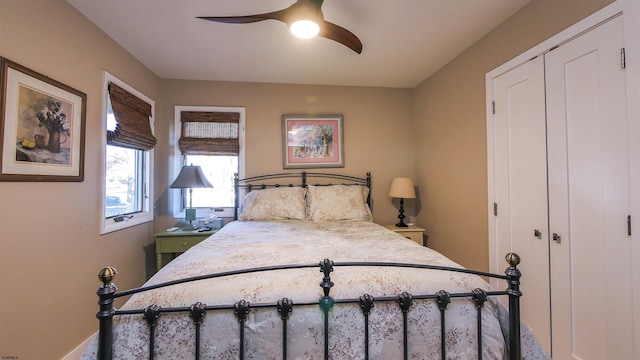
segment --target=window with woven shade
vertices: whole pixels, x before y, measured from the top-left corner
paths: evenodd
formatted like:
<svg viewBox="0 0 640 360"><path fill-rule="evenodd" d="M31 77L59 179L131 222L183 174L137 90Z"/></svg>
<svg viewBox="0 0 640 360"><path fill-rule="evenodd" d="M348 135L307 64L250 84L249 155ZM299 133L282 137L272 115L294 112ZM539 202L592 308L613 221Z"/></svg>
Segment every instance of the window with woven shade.
<svg viewBox="0 0 640 360"><path fill-rule="evenodd" d="M211 112L189 111L182 111L180 116L181 126L181 134L178 144L180 150L183 155L215 155L222 156L239 154L239 126L240 114L235 112Z"/></svg>
<svg viewBox="0 0 640 360"><path fill-rule="evenodd" d="M233 107L175 106L175 132L176 136L175 149L181 155L174 165L173 176L177 176L181 167L185 165L199 165L207 179L213 186L212 188L194 188L192 199L197 218L209 216L213 209L216 215L222 217L232 216L234 201L233 175L236 173L243 174L242 149L243 141L244 108ZM181 217L187 203L186 192L172 191L174 217Z"/></svg>
<svg viewBox="0 0 640 360"><path fill-rule="evenodd" d="M153 220L151 207L153 170L153 149L157 142L153 134L153 117L154 101L108 72L104 72L103 95L106 139L104 149L105 163L103 182L103 201L101 225L101 233L107 233Z"/></svg>

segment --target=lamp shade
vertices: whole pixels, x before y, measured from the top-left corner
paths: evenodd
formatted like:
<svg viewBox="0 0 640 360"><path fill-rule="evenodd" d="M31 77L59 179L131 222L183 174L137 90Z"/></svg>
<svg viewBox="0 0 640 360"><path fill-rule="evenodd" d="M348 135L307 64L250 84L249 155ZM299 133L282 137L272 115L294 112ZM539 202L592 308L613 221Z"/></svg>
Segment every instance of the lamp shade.
<svg viewBox="0 0 640 360"><path fill-rule="evenodd" d="M391 188L389 193L389 197L396 198L400 198L411 199L416 197L414 186L413 182L411 178L403 177L395 177L392 182Z"/></svg>
<svg viewBox="0 0 640 360"><path fill-rule="evenodd" d="M213 188L212 184L207 180L200 166L188 165L182 166L182 168L177 178L173 182L170 186L170 188Z"/></svg>

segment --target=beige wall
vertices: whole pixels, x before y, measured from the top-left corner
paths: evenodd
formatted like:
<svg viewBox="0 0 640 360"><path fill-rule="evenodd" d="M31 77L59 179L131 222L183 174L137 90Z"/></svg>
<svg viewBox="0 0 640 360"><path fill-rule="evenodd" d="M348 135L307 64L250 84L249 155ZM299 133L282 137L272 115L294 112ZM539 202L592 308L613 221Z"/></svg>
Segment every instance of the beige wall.
<svg viewBox="0 0 640 360"><path fill-rule="evenodd" d="M430 246L468 267L483 270L488 270L488 237L485 84L486 73L613 1L609 0L534 0L525 7L417 87L414 91L416 148L416 173L418 185L422 193L423 210L416 221L428 228Z"/></svg>
<svg viewBox="0 0 640 360"><path fill-rule="evenodd" d="M64 356L97 329L97 283L96 274L103 265L112 265L119 269L118 286L122 289L138 286L145 280L148 261L153 266L153 232L173 225L175 221L167 213L167 184L173 176L168 173L174 105L240 106L246 108L246 170L248 175L282 171L280 115L287 113L339 113L344 115L346 167L335 172L364 176L368 170L373 174L374 213L376 221L387 223L394 221L397 211L386 196L393 175L414 176L413 144L411 140L412 94L411 89L361 88L160 80L62 0L3 0L0 6L0 55L64 83L88 94L87 111L85 181L80 183L54 183L0 182L0 356L17 356L22 359L54 359ZM101 125L102 73L104 69L156 101L156 134L159 140L155 156L156 164L155 195L159 217L155 222L101 236L99 232L101 170L103 153L101 143L104 133ZM64 316L58 313L61 308L74 311Z"/></svg>
<svg viewBox="0 0 640 360"><path fill-rule="evenodd" d="M250 176L282 171L282 141L281 118L282 114L342 114L344 118L344 131L345 169L324 169L328 171L363 177L370 171L373 177L372 191L374 220L381 223L392 223L397 218L397 212L387 195L393 176L414 176L414 145L411 141L412 107L412 90L405 89L291 85L194 81L164 80L163 84L162 115L162 125L155 125L160 142L174 143L169 134L170 127L173 123L174 105L203 106L237 106L246 108L245 136L246 176ZM158 198L157 209L167 209L167 185L175 175L168 175L168 161L157 161L155 186ZM156 153L156 159L166 159L174 156L172 148L160 147ZM158 218L159 228L170 227L174 220L165 212Z"/></svg>
<svg viewBox="0 0 640 360"><path fill-rule="evenodd" d="M97 308L95 292L98 284L95 276L103 265L114 265L125 275L119 281L121 287L137 286L145 279L143 247L153 243L151 223L103 236L99 236L99 216L102 155L101 141L105 134L101 124L102 72L106 69L153 99L159 96L160 80L71 7L64 1L3 0L0 4L0 55L70 86L87 94L85 172L84 182L77 183L0 182L0 356L17 356L21 359L52 359L61 357L87 337L96 327L95 315ZM60 308L72 312L67 315L60 314Z"/></svg>
<svg viewBox="0 0 640 360"><path fill-rule="evenodd" d="M335 171L357 175L372 171L374 179L374 218L379 223L394 223L397 211L386 195L393 176L417 176L421 200L410 205L409 214L419 209L417 222L427 228L432 246L468 267L487 269L486 158L484 103L484 73L597 9L610 1L554 0L536 0L414 90L160 80L62 0L2 0L0 4L0 55L88 94L87 111L85 181L80 183L52 183L0 182L0 356L17 356L22 359L59 359L96 330L96 274L103 265L114 265L121 271L116 283L123 289L139 285L145 280L148 251L152 251L153 231L171 226L174 221L167 213L167 185L170 179L169 164L174 105L240 106L246 108L247 176L282 170L280 116L285 113L339 113L344 115L346 168ZM159 142L156 152L155 200L160 215L156 221L103 236L99 235L99 217L102 149L101 96L103 69L110 72L156 101L156 132ZM73 309L73 313L63 316L56 312L61 309Z"/></svg>

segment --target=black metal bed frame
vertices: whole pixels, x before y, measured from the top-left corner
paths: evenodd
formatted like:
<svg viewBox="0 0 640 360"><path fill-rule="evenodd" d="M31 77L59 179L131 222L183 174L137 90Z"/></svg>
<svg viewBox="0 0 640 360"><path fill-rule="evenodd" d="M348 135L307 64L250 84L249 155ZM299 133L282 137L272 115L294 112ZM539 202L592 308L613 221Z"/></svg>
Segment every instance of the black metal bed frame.
<svg viewBox="0 0 640 360"><path fill-rule="evenodd" d="M146 320L149 330L149 359L154 359L155 337L155 328L163 313L188 313L193 320L195 336L195 359L200 359L200 328L206 313L216 311L233 311L239 322L239 358L244 360L245 327L246 319L251 309L266 308L273 308L280 314L282 321L282 341L283 359L287 359L287 320L292 316L294 307L301 306L318 305L324 313L324 359L329 359L329 335L330 331L329 312L337 304L359 304L364 318L364 341L363 348L365 359L369 359L369 315L376 302L396 302L403 314L403 346L404 360L409 358L407 327L409 312L414 300L436 301L440 312L441 360L446 359L445 324L446 308L453 298L464 298L472 300L477 310L477 349L478 359L482 359L482 323L481 312L488 296L507 296L509 305L509 360L521 360L520 311L519 300L522 294L519 288L521 274L517 266L520 262L519 255L510 252L505 258L509 266L502 275L457 268L418 264L375 262L334 262L326 258L318 264L287 265L252 268L197 276L120 292L112 281L118 271L112 267L103 268L98 275L102 284L97 291L100 309L96 316L100 322L98 341L98 360L113 359L113 320L116 315L140 315ZM318 301L296 303L285 297L273 303L252 304L245 300L226 305L206 305L196 301L189 307L179 307L163 308L153 304L141 309L118 310L114 306L114 299L164 287L207 279L267 271L319 267L323 275L320 285L323 295ZM374 299L371 295L365 294L355 299L336 299L330 296L330 291L333 286L330 275L336 267L352 267L354 266L364 267L369 266L399 267L457 272L504 280L507 282L507 289L502 291L486 291L479 289L463 293L451 293L441 290L433 294L411 294L405 291L395 297L383 297Z"/></svg>
<svg viewBox="0 0 640 360"><path fill-rule="evenodd" d="M520 317L520 272L517 266L521 260L517 254L510 253L505 257L509 266L503 275L457 268L418 264L379 262L334 262L326 258L319 263L260 267L202 275L119 292L112 280L118 272L112 267L104 267L97 276L102 283L97 292L99 299L99 310L96 316L99 320L98 356L100 360L113 358L113 318L122 315L139 315L146 321L149 331L149 359L154 360L155 330L164 313L186 313L194 322L195 358L200 360L200 331L203 320L207 313L218 311L233 311L239 322L239 358L244 360L245 330L247 316L252 309L272 309L278 312L282 320L282 345L283 359L287 359L287 322L291 316L295 316L294 308L302 306L319 306L324 314L324 359L329 359L329 336L330 330L329 313L334 306L342 304L358 304L362 311L364 322L364 338L363 351L365 359L369 359L369 316L376 303L396 303L403 315L403 345L404 359L408 359L408 316L414 301L435 301L440 311L441 358L446 360L445 331L445 316L447 307L452 299L467 299L473 302L477 310L477 357L482 360L482 328L481 311L488 297L507 296L509 304L509 337L508 344L510 360L521 360ZM201 280L253 273L319 267L323 275L320 285L323 294L317 301L305 302L296 302L286 297L270 303L253 304L243 299L233 304L207 305L197 301L187 307L162 307L152 304L143 309L117 310L113 304L116 299L147 291ZM465 273L507 281L507 290L489 292L479 289L464 293L451 293L441 290L433 294L411 294L406 291L394 296L374 298L369 293L353 299L336 299L330 296L330 290L334 285L330 276L335 267L399 267ZM235 195L234 219L237 219L240 205L240 188L248 193L253 190L284 186L306 188L312 179L329 179L343 185L361 185L370 188L366 203L371 207L371 174L367 173L365 178L336 174L308 172L291 172L250 177L241 180L236 173L234 177ZM274 182L288 178L299 178L299 183L282 185ZM312 184L321 186L334 184Z"/></svg>

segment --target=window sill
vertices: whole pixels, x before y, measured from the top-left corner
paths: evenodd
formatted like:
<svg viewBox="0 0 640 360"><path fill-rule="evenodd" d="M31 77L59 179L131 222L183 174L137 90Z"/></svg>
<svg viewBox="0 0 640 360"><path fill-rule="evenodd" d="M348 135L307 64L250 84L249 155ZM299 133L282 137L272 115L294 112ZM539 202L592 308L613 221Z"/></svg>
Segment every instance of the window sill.
<svg viewBox="0 0 640 360"><path fill-rule="evenodd" d="M136 214L131 218L126 217L121 221L116 221L112 218L108 219L104 219L101 230L101 235L131 227L152 221L154 217L149 213L142 213L140 214Z"/></svg>

